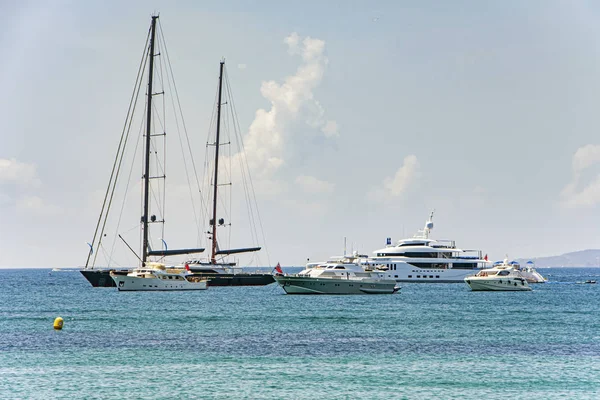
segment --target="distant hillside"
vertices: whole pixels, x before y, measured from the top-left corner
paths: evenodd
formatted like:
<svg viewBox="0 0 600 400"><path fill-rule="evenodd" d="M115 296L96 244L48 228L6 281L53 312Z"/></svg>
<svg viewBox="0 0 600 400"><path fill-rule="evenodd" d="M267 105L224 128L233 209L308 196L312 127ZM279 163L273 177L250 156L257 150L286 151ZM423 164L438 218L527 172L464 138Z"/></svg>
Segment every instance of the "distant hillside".
<svg viewBox="0 0 600 400"><path fill-rule="evenodd" d="M556 256L543 257L526 259L518 259L518 260L522 266L528 261L533 261L536 267L594 267L599 266L600 256L600 249L588 249L564 254Z"/></svg>

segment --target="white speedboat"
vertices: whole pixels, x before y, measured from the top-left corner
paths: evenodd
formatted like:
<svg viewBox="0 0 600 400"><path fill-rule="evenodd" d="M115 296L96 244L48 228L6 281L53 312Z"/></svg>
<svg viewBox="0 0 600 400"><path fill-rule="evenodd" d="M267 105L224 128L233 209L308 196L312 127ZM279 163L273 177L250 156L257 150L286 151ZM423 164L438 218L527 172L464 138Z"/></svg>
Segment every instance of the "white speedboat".
<svg viewBox="0 0 600 400"><path fill-rule="evenodd" d="M430 239L429 235L433 227L433 211L423 229L419 231L412 238L400 240L396 245L392 245L389 237L387 247L375 251L373 256L364 262L372 268L380 268L386 270L385 277L400 282L435 283L455 283L462 282L465 277L484 268L488 265L487 256L483 259L481 250L466 250L457 248L453 240L438 240Z"/></svg>
<svg viewBox="0 0 600 400"><path fill-rule="evenodd" d="M208 280L195 276L187 271L178 269L166 269L163 264L146 262L146 266L135 269L126 275L110 272L110 276L114 281L119 291L174 291L197 290L203 290L207 289Z"/></svg>
<svg viewBox="0 0 600 400"><path fill-rule="evenodd" d="M385 279L384 272L364 269L362 265L357 262L357 255L337 258L321 263L309 263L304 270L297 274L289 275L276 274L274 278L287 294L393 294L400 289L395 280Z"/></svg>
<svg viewBox="0 0 600 400"><path fill-rule="evenodd" d="M544 283L548 280L540 274L534 267L534 263L532 261L528 261L524 267L520 267L520 271L523 276L527 279L528 283Z"/></svg>
<svg viewBox="0 0 600 400"><path fill-rule="evenodd" d="M464 278L465 283L474 291L530 291L531 289L526 279L518 269L506 262L500 265L497 265L492 268L483 270L474 275Z"/></svg>

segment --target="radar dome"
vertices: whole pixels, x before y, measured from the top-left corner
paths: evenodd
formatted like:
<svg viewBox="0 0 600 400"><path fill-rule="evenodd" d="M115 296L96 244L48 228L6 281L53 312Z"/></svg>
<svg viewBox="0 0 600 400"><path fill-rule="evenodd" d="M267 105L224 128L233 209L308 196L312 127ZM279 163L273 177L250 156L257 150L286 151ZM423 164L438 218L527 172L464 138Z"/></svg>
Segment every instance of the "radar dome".
<svg viewBox="0 0 600 400"><path fill-rule="evenodd" d="M434 225L432 221L427 221L426 226L426 228L430 230L432 229Z"/></svg>

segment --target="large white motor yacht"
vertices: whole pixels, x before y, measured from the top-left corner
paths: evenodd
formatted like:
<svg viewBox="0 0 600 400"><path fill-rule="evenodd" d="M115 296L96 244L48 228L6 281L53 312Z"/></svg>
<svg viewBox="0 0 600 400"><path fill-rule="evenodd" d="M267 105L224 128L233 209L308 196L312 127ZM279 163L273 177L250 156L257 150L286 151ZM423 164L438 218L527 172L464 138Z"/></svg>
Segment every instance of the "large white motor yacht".
<svg viewBox="0 0 600 400"><path fill-rule="evenodd" d="M478 250L465 250L457 248L453 240L438 240L430 239L429 235L433 227L433 211L422 230L418 231L416 235L409 239L400 240L396 245L392 245L389 237L387 247L374 251L375 255L364 261L369 267L382 268L386 270L385 277L400 282L439 283L455 283L462 282L465 277L485 267L488 263L487 259L482 258L482 252Z"/></svg>
<svg viewBox="0 0 600 400"><path fill-rule="evenodd" d="M163 264L147 262L145 266L135 269L126 275L120 274L115 274L112 270L110 273L111 278L113 279L119 291L172 291L195 290L205 290L208 286L207 284L208 280L195 276L187 271L183 270L171 269L167 270Z"/></svg>
<svg viewBox="0 0 600 400"><path fill-rule="evenodd" d="M365 269L357 262L360 257L355 253L353 256L346 256L333 258L326 262L318 263L309 263L299 274L287 275L278 274L273 277L287 294L392 294L400 289L395 280L386 279L384 272Z"/></svg>
<svg viewBox="0 0 600 400"><path fill-rule="evenodd" d="M518 264L510 264L506 259L504 263L496 265L494 267L480 271L475 275L464 278L465 283L474 291L529 291L532 289L528 284L527 280L522 273L517 267Z"/></svg>

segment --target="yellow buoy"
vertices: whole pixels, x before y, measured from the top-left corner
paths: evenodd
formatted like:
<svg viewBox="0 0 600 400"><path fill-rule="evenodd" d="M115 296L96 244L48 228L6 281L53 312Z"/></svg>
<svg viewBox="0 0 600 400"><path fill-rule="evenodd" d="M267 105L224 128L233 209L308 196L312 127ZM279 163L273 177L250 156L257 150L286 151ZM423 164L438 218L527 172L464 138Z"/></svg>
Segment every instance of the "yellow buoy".
<svg viewBox="0 0 600 400"><path fill-rule="evenodd" d="M55 330L61 330L63 327L63 319L64 318L58 317L54 320L54 322L53 326Z"/></svg>

